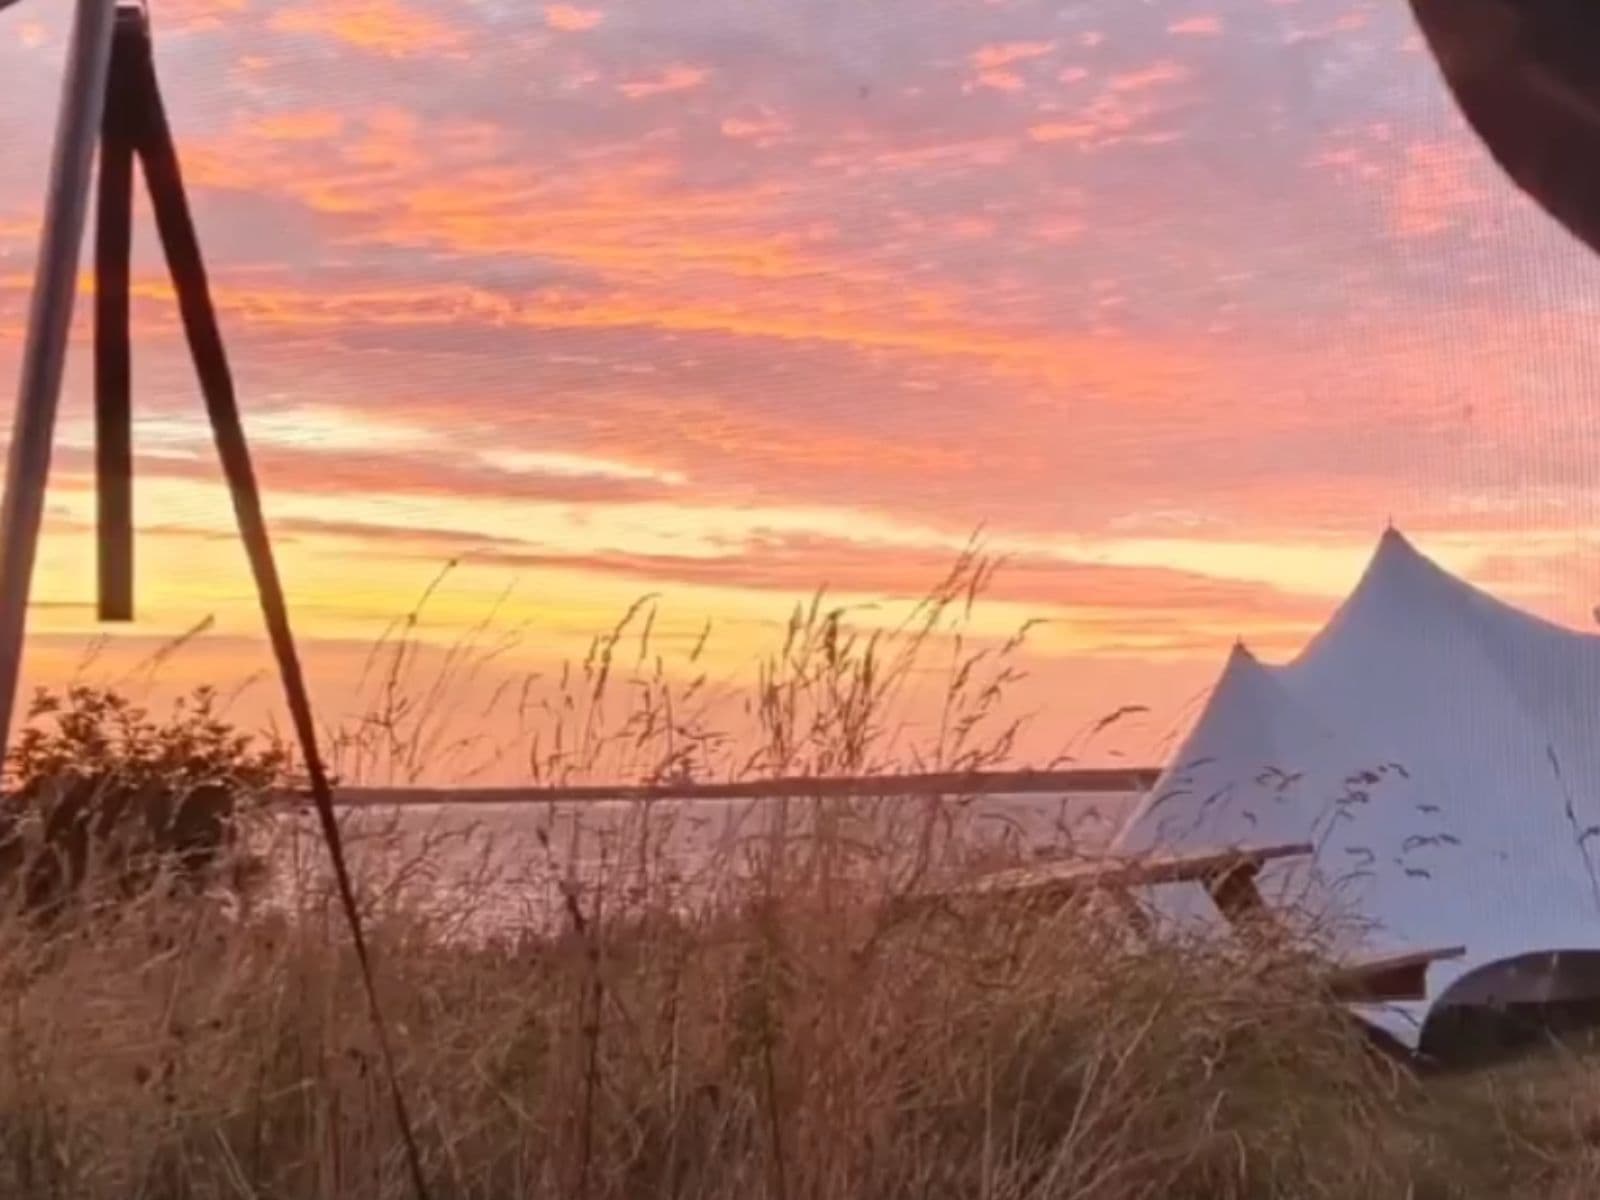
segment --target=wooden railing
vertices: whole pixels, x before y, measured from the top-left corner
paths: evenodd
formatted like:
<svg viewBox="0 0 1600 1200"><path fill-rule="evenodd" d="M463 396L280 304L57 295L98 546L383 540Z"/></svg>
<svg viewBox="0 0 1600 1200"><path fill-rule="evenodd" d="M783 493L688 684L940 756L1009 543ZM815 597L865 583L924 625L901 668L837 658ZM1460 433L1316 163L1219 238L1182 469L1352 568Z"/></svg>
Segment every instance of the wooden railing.
<svg viewBox="0 0 1600 1200"><path fill-rule="evenodd" d="M865 776L767 778L735 782L543 787L426 788L422 787L350 787L337 789L337 799L344 805L397 806L428 804L485 804L676 799L885 797L1105 793L1134 793L1149 790L1159 773L1156 768L1134 767L1045 771L955 772Z"/></svg>

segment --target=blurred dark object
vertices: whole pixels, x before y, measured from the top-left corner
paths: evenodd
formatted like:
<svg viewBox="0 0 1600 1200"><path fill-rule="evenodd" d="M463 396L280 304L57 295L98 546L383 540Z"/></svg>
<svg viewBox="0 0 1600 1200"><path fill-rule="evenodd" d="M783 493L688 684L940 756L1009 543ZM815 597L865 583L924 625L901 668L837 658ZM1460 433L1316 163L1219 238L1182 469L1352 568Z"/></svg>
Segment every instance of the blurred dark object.
<svg viewBox="0 0 1600 1200"><path fill-rule="evenodd" d="M1600 4L1594 0L1411 0L1412 9L1448 86L1467 121L1514 183L1592 249L1600 252Z"/></svg>

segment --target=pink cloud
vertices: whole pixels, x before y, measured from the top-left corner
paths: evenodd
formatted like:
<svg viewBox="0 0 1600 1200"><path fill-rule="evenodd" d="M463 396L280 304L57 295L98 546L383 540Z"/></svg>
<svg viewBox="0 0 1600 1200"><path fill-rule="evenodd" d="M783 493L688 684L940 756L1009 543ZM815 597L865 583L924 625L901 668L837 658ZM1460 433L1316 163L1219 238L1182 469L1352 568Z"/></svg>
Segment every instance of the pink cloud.
<svg viewBox="0 0 1600 1200"><path fill-rule="evenodd" d="M996 70L982 72L977 78L977 85L989 89L1008 92L1016 92L1022 90L1025 85L1023 79L1013 72Z"/></svg>
<svg viewBox="0 0 1600 1200"><path fill-rule="evenodd" d="M1450 230L1482 209L1485 193L1474 176L1479 160L1471 145L1457 141L1428 141L1407 145L1402 168L1391 186L1390 213L1391 227L1398 238L1427 237Z"/></svg>
<svg viewBox="0 0 1600 1200"><path fill-rule="evenodd" d="M1014 42L987 45L980 48L971 55L973 65L981 71L993 70L1046 56L1056 48L1056 43L1052 41Z"/></svg>
<svg viewBox="0 0 1600 1200"><path fill-rule="evenodd" d="M267 25L275 31L321 36L358 51L396 59L461 52L465 44L464 33L421 8L394 0L341 0L336 4L306 4L277 8Z"/></svg>
<svg viewBox="0 0 1600 1200"><path fill-rule="evenodd" d="M225 28L227 23L235 21L246 11L248 0L166 0L161 4L159 16L162 30L180 30L184 32L212 31Z"/></svg>
<svg viewBox="0 0 1600 1200"><path fill-rule="evenodd" d="M1087 147L1102 148L1129 141L1153 145L1176 139L1178 135L1168 130L1150 128L1151 121L1168 107L1158 94L1160 89L1188 78L1188 71L1178 63L1163 61L1135 70L1111 76L1097 94L1086 103L1073 106L1070 112L1043 116L1028 127L1028 138L1037 143L1072 143Z"/></svg>
<svg viewBox="0 0 1600 1200"><path fill-rule="evenodd" d="M1031 235L1037 240L1054 244L1061 244L1075 241L1087 231L1088 227L1083 219L1069 216L1045 216L1034 221L1030 229Z"/></svg>
<svg viewBox="0 0 1600 1200"><path fill-rule="evenodd" d="M1217 36L1223 32L1223 23L1220 17L1213 15L1204 15L1184 19L1171 23L1166 27L1169 33L1182 36Z"/></svg>
<svg viewBox="0 0 1600 1200"><path fill-rule="evenodd" d="M1379 201L1389 236L1395 239L1434 238L1456 231L1482 230L1481 216L1493 197L1485 176L1488 166L1472 142L1462 138L1399 138L1391 123L1375 122L1333 131L1324 146L1309 156L1305 163L1310 169L1334 172Z"/></svg>
<svg viewBox="0 0 1600 1200"><path fill-rule="evenodd" d="M786 121L768 112L754 117L727 117L720 123L720 130L725 137L737 140L749 140L764 142L788 132L790 127Z"/></svg>
<svg viewBox="0 0 1600 1200"><path fill-rule="evenodd" d="M1038 123L1029 127L1028 135L1032 141L1043 143L1088 141L1094 139L1101 131L1100 127L1091 122L1077 121L1051 121Z"/></svg>
<svg viewBox="0 0 1600 1200"><path fill-rule="evenodd" d="M320 141L340 135L344 127L344 116L336 111L317 109L268 114L256 119L249 127L251 132L269 140L284 141Z"/></svg>
<svg viewBox="0 0 1600 1200"><path fill-rule="evenodd" d="M666 94L685 92L699 88L710 75L706 69L681 65L674 65L666 68L654 78L633 80L621 84L618 89L628 99L640 99Z"/></svg>
<svg viewBox="0 0 1600 1200"><path fill-rule="evenodd" d="M593 29L600 25L604 19L604 14L598 10L580 8L565 4L546 5L544 9L545 21L548 27L563 32L581 32Z"/></svg>
<svg viewBox="0 0 1600 1200"><path fill-rule="evenodd" d="M1370 23L1371 11L1356 9L1341 14L1329 20L1291 30L1284 38L1286 45L1335 37L1341 34L1357 32L1368 27ZM1407 51L1404 40L1400 47L1403 54ZM1414 33L1407 37L1407 41L1417 37Z"/></svg>
<svg viewBox="0 0 1600 1200"><path fill-rule="evenodd" d="M1108 82L1110 90L1120 92L1142 91L1151 88L1183 81L1189 77L1189 71L1179 63L1168 60L1155 63L1148 67L1112 76Z"/></svg>
<svg viewBox="0 0 1600 1200"><path fill-rule="evenodd" d="M986 45L971 53L970 60L977 73L976 80L964 89L970 91L975 87L1007 92L1020 92L1025 86L1023 78L1012 68L1047 56L1055 50L1057 44L1052 41L1025 42L1021 41Z"/></svg>

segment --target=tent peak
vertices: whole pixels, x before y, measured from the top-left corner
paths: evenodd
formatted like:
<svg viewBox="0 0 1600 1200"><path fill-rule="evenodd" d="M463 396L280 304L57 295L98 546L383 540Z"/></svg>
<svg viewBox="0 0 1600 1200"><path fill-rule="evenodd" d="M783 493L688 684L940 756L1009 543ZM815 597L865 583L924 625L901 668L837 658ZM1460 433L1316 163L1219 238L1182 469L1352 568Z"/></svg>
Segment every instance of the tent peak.
<svg viewBox="0 0 1600 1200"><path fill-rule="evenodd" d="M1410 578L1417 582L1430 578L1437 584L1446 582L1459 588L1463 583L1425 555L1392 524L1384 530L1370 559L1363 578L1357 585L1357 593L1373 579L1388 580Z"/></svg>
<svg viewBox="0 0 1600 1200"><path fill-rule="evenodd" d="M1232 647L1214 686L1213 692L1237 693L1240 688L1253 694L1262 687L1273 689L1277 687L1273 675L1273 669L1261 661L1241 638Z"/></svg>
<svg viewBox="0 0 1600 1200"><path fill-rule="evenodd" d="M1386 549L1395 550L1404 549L1418 554L1413 545L1395 525L1391 517L1386 524L1378 543L1379 553Z"/></svg>
<svg viewBox="0 0 1600 1200"><path fill-rule="evenodd" d="M1396 631L1419 628L1418 623L1435 624L1443 620L1458 621L1473 605L1474 589L1419 551L1397 528L1385 528L1357 583L1325 625L1290 663L1298 669L1313 661L1348 660L1351 652L1363 647L1384 644Z"/></svg>

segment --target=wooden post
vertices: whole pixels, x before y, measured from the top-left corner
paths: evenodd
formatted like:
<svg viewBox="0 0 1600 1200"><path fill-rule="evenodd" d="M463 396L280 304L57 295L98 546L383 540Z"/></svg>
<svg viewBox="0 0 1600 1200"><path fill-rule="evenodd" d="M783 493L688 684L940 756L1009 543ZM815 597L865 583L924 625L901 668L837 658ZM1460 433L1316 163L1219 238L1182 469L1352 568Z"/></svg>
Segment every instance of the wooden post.
<svg viewBox="0 0 1600 1200"><path fill-rule="evenodd" d="M134 143L144 119L133 55L117 52L118 40L135 36L145 15L136 9L119 12L108 79L108 97L101 129L98 191L96 205L94 364L97 523L100 621L133 621L134 615L133 447L132 442L132 350L130 300Z"/></svg>
<svg viewBox="0 0 1600 1200"><path fill-rule="evenodd" d="M103 112L117 0L78 0L68 56L11 442L3 499L0 503L0 765L5 761L21 666L27 614L48 476L96 144Z"/></svg>

